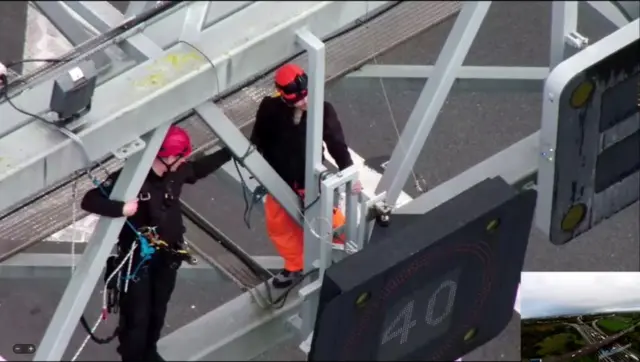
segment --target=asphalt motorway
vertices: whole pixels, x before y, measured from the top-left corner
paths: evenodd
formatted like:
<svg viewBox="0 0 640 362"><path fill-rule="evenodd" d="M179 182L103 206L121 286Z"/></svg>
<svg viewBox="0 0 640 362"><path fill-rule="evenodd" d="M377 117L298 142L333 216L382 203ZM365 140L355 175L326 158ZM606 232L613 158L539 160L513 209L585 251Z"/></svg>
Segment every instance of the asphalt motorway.
<svg viewBox="0 0 640 362"><path fill-rule="evenodd" d="M575 358L594 354L598 352L600 361L607 362L625 362L638 361L633 357L638 358L633 353L626 351L624 346L614 341L632 331L637 325L614 335L610 336L600 330L596 325L597 321L593 321L590 325L579 320L579 324L568 324L572 327L575 328L589 345L586 346L576 351L571 352L561 356L545 358L545 361L569 361ZM611 353L609 352L614 349L620 352ZM602 349L607 346L607 353Z"/></svg>
<svg viewBox="0 0 640 362"><path fill-rule="evenodd" d="M464 92L453 89L415 166L415 173L432 188L488 157L539 129L541 94L512 92L491 94ZM390 98L387 105L378 79L360 79L346 78L327 86L326 98L334 104L343 121L344 129L351 148L366 159L389 156L397 143L397 130L401 131L424 83L420 80L393 79L384 81L384 89ZM537 230L532 231L525 264L526 271L637 271L639 267L638 207L636 203L568 245L557 247L546 241ZM546 66L549 56L550 2L495 2L467 58L466 65ZM33 278L28 280L0 279L0 334L11 338L0 338L0 355L11 360L30 360L30 356L10 354L12 343L38 343L67 282ZM252 229L247 229L242 222L243 205L240 195L229 193L228 188L214 175L198 185L185 190L185 200L252 255L275 255L275 251L265 236L263 220L258 212L253 216ZM181 279L170 309L165 333L171 332L237 295L240 291L232 283L219 281L215 283ZM433 64L454 21L450 20L377 58L378 64ZM24 30L26 21L25 2L1 2L0 7L0 62L22 58L25 39L20 37ZM464 357L467 361L511 361L520 359L519 336L520 316L515 312L510 324L497 338ZM587 6L581 6L580 16L586 18L579 30L594 42L614 29ZM300 360L302 356L293 343L286 343L260 356L258 360ZM80 356L81 360L116 360L115 345L101 346L90 344ZM99 293L97 289L88 308L88 317L93 320L99 309ZM68 350L73 353L85 335L78 329ZM417 193L409 179L404 191L415 197ZM127 2L113 2L121 9L126 6ZM390 118L389 107L394 116Z"/></svg>

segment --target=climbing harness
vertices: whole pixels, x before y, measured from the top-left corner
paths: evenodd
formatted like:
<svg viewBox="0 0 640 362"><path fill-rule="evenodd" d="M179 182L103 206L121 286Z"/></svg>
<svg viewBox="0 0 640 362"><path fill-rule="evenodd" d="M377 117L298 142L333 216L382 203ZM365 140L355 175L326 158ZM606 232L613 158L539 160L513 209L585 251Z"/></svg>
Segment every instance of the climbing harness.
<svg viewBox="0 0 640 362"><path fill-rule="evenodd" d="M185 240L183 247L178 249L170 247L168 243L160 239L156 226L151 227L149 226L145 226L140 229L140 231L146 238L149 242L150 245L158 251L166 251L177 258L178 260L183 261L191 265L197 265L197 259L192 255L188 249L188 245Z"/></svg>

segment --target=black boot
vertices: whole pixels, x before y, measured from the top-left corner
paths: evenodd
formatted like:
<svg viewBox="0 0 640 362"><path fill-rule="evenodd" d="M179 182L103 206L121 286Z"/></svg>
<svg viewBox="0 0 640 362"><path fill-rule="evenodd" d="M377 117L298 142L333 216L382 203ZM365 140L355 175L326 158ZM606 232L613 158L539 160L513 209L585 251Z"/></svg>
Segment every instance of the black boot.
<svg viewBox="0 0 640 362"><path fill-rule="evenodd" d="M281 289L290 287L292 284L302 278L302 271L297 271L293 272L285 270L283 270L272 279L272 285L276 288Z"/></svg>

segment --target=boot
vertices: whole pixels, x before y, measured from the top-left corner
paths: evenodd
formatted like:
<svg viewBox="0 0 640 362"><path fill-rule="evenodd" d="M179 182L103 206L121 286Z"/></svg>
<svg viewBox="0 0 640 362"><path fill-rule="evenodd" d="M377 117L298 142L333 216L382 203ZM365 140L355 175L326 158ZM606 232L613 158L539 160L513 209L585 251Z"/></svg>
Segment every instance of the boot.
<svg viewBox="0 0 640 362"><path fill-rule="evenodd" d="M149 356L149 362L165 362L164 358L155 350L156 351L151 352Z"/></svg>
<svg viewBox="0 0 640 362"><path fill-rule="evenodd" d="M302 271L297 271L293 272L285 270L283 270L273 278L272 283L273 287L278 289L282 289L287 288L293 285L293 283L297 281L302 278Z"/></svg>

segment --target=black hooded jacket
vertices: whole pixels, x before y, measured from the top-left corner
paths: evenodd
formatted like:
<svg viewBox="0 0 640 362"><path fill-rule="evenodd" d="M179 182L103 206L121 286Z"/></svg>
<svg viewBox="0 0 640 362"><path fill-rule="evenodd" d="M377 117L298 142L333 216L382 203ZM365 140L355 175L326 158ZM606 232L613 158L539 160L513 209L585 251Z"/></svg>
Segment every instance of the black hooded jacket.
<svg viewBox="0 0 640 362"><path fill-rule="evenodd" d="M160 239L166 242L172 247L184 241L183 235L186 230L183 223L179 199L184 184L192 184L214 172L231 159L231 154L225 148L210 155L183 164L174 172L168 172L160 178L152 169L144 182L139 193L138 212L127 219L137 228L156 226ZM123 216L124 202L108 199L99 188L94 188L86 193L82 200L81 206L85 211L102 216L115 218ZM136 238L136 234L125 224L119 235L119 245L127 250ZM103 182L101 187L106 193L110 194L116 181L120 175L120 171L114 173Z"/></svg>
<svg viewBox="0 0 640 362"><path fill-rule="evenodd" d="M250 140L265 159L284 180L294 189L304 189L306 156L306 123L307 112L303 113L299 124L293 124L294 108L287 105L278 97L266 97L261 102L258 109L254 126ZM329 102L324 102L324 116L323 139L329 153L335 160L340 170L347 168L353 164L339 119L334 108Z"/></svg>

